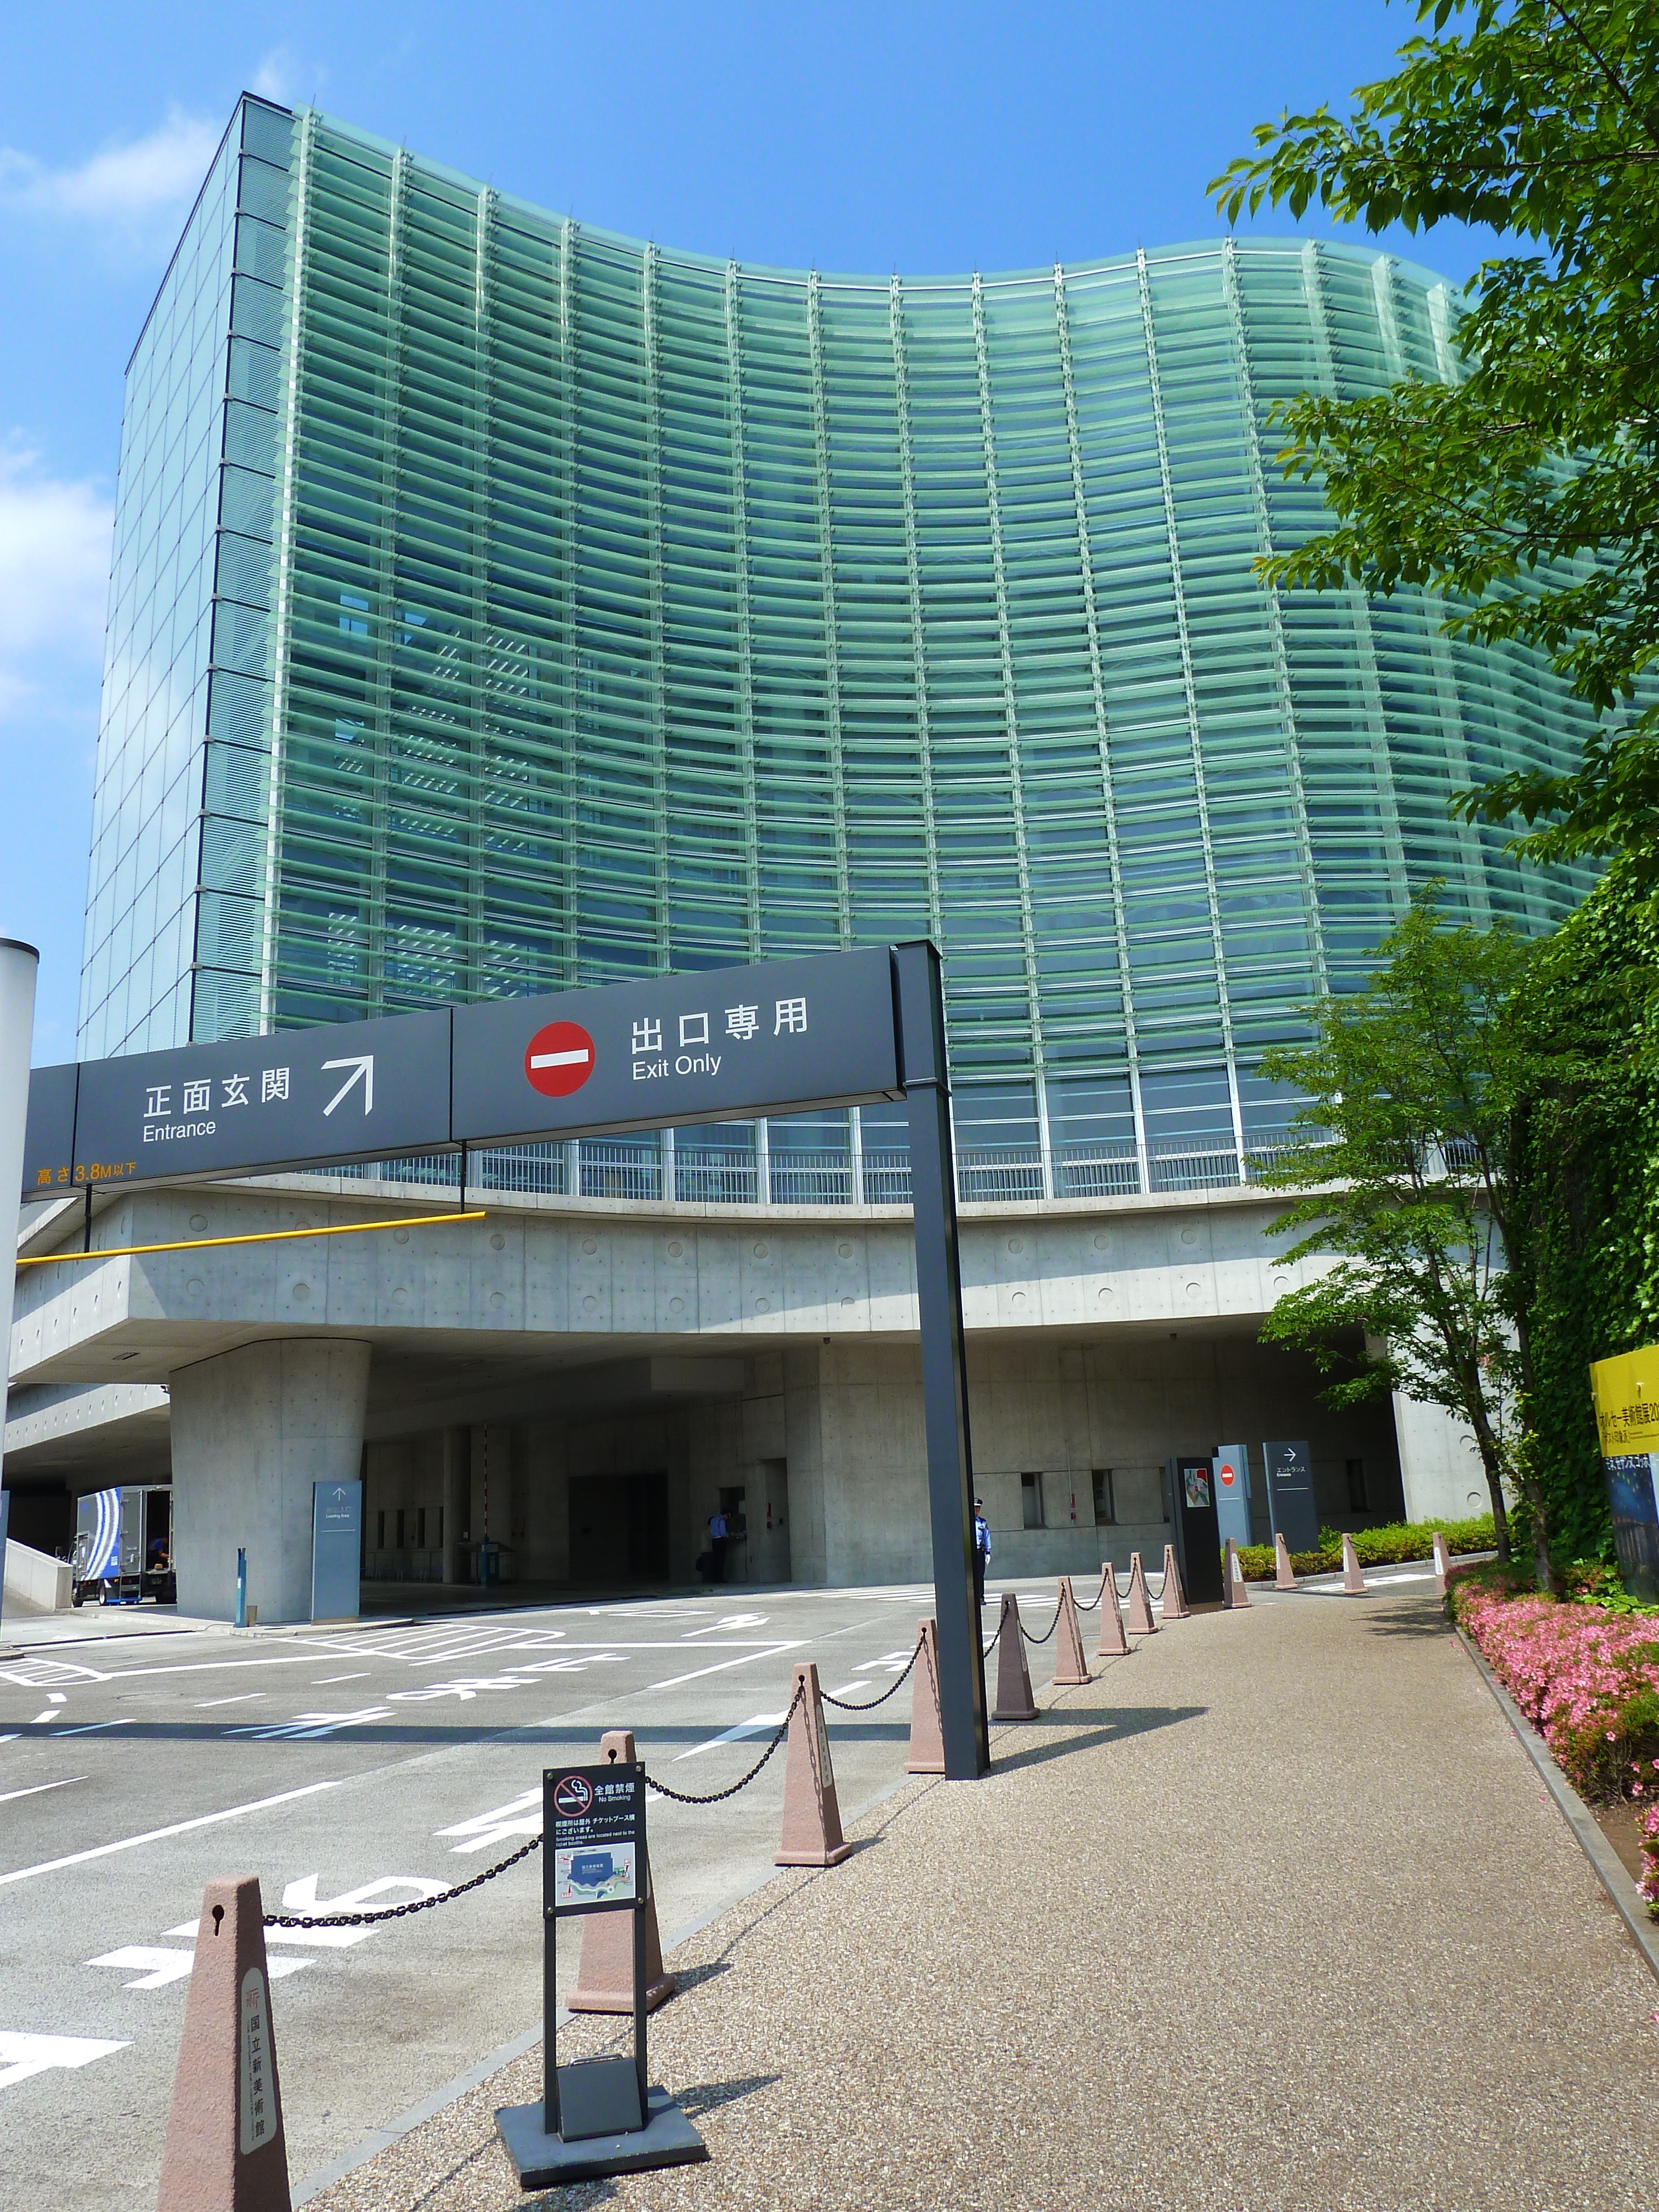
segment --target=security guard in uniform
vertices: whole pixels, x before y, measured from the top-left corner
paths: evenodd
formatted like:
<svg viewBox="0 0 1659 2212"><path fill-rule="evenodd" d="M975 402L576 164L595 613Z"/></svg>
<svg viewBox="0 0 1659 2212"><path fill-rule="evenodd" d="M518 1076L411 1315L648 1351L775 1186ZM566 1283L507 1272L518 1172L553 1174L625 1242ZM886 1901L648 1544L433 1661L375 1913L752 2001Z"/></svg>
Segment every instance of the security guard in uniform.
<svg viewBox="0 0 1659 2212"><path fill-rule="evenodd" d="M985 1602L985 1579L991 1555L991 1540L988 1523L984 1514L982 1498L976 1498L974 1524L974 1568L976 1602L981 1612Z"/></svg>

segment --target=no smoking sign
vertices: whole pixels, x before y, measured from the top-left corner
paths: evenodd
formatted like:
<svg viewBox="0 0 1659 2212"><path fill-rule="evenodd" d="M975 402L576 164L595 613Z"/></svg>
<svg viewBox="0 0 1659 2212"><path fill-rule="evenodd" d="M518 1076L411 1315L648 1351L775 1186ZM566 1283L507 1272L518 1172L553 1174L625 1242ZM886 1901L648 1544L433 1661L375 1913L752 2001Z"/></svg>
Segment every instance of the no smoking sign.
<svg viewBox="0 0 1659 2212"><path fill-rule="evenodd" d="M577 1023L561 1021L548 1024L535 1033L526 1048L524 1065L526 1078L536 1091L549 1097L567 1097L580 1089L592 1075L596 1061L596 1049L591 1035Z"/></svg>

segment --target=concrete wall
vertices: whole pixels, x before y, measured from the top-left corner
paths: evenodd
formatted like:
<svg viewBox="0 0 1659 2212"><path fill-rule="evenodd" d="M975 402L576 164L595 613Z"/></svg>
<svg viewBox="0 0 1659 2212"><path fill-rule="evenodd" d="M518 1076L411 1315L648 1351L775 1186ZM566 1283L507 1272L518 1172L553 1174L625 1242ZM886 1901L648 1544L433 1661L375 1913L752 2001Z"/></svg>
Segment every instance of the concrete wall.
<svg viewBox="0 0 1659 2212"><path fill-rule="evenodd" d="M1393 1407L1401 1465L1406 1518L1420 1522L1464 1519L1491 1510L1490 1494L1473 1431L1441 1409L1395 1394Z"/></svg>
<svg viewBox="0 0 1659 2212"><path fill-rule="evenodd" d="M993 1576L1094 1572L1108 1555L1122 1568L1135 1548L1156 1562L1167 1539L1161 1476L1167 1456L1207 1455L1219 1441L1247 1440L1258 1538L1268 1538L1261 1442L1267 1436L1309 1439L1321 1520L1342 1528L1397 1516L1401 1509L1400 1468L1387 1405L1334 1414L1317 1402L1319 1378L1309 1362L1243 1338L1195 1334L1081 1343L1003 1339L969 1347L969 1414L978 1485L994 1533ZM744 1490L750 1539L731 1555L732 1581L853 1583L932 1577L919 1352L912 1346L830 1343L754 1355L744 1361L741 1395L703 1405L531 1420L511 1430L518 1574L522 1580L562 1582L568 1576L568 1480L664 1470L668 1482L671 1581L690 1581L722 1488ZM407 1504L439 1438L370 1446L370 1513ZM1047 1526L1024 1527L1022 1474L1042 1475ZM1093 1474L1109 1469L1116 1519L1096 1525ZM1350 1506L1349 1461L1364 1462L1367 1506Z"/></svg>
<svg viewBox="0 0 1659 2212"><path fill-rule="evenodd" d="M238 1547L247 1552L249 1601L263 1622L305 1620L310 1617L313 1483L357 1479L361 1464L369 1367L368 1345L333 1337L258 1343L177 1370L171 1379L175 1564L181 1612L218 1620L234 1617Z"/></svg>
<svg viewBox="0 0 1659 2212"><path fill-rule="evenodd" d="M0 1601L0 1612L16 1601L39 1613L72 1609L72 1573L70 1563L42 1553L13 1538L6 1543L4 1559L3 1601Z"/></svg>

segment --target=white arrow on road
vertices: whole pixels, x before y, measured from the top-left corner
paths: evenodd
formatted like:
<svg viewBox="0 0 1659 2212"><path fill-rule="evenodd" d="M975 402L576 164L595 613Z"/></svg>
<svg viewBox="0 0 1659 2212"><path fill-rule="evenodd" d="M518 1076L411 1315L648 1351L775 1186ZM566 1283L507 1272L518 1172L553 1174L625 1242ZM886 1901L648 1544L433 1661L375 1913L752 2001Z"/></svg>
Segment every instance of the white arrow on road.
<svg viewBox="0 0 1659 2212"><path fill-rule="evenodd" d="M366 1116L373 1110L374 1057L370 1054L359 1057L338 1059L322 1063L324 1071L348 1068L353 1071L324 1109L325 1117L331 1115L361 1079L363 1086L363 1110Z"/></svg>
<svg viewBox="0 0 1659 2212"><path fill-rule="evenodd" d="M127 2045L126 2042L0 2031L0 2088L56 2068L79 2068Z"/></svg>

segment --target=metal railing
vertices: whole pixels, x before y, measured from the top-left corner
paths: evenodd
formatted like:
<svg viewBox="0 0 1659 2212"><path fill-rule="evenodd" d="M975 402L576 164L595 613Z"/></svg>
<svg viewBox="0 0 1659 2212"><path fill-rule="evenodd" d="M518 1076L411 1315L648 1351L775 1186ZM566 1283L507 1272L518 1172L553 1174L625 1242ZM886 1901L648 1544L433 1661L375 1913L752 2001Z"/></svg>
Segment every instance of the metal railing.
<svg viewBox="0 0 1659 2212"><path fill-rule="evenodd" d="M694 1146L681 1139L670 1147L648 1138L588 1139L492 1147L467 1155L467 1189L659 1202L667 1194L687 1205L908 1206L912 1198L908 1150L890 1146L808 1152ZM1022 1206L1053 1200L1100 1200L1249 1186L1311 1149L1306 1145L1270 1140L1250 1144L1242 1160L1235 1146L1199 1140L1153 1140L1143 1151L1127 1136L1054 1146L957 1146L958 1203ZM460 1179L459 1155L445 1154L342 1168L341 1176L455 1190Z"/></svg>

